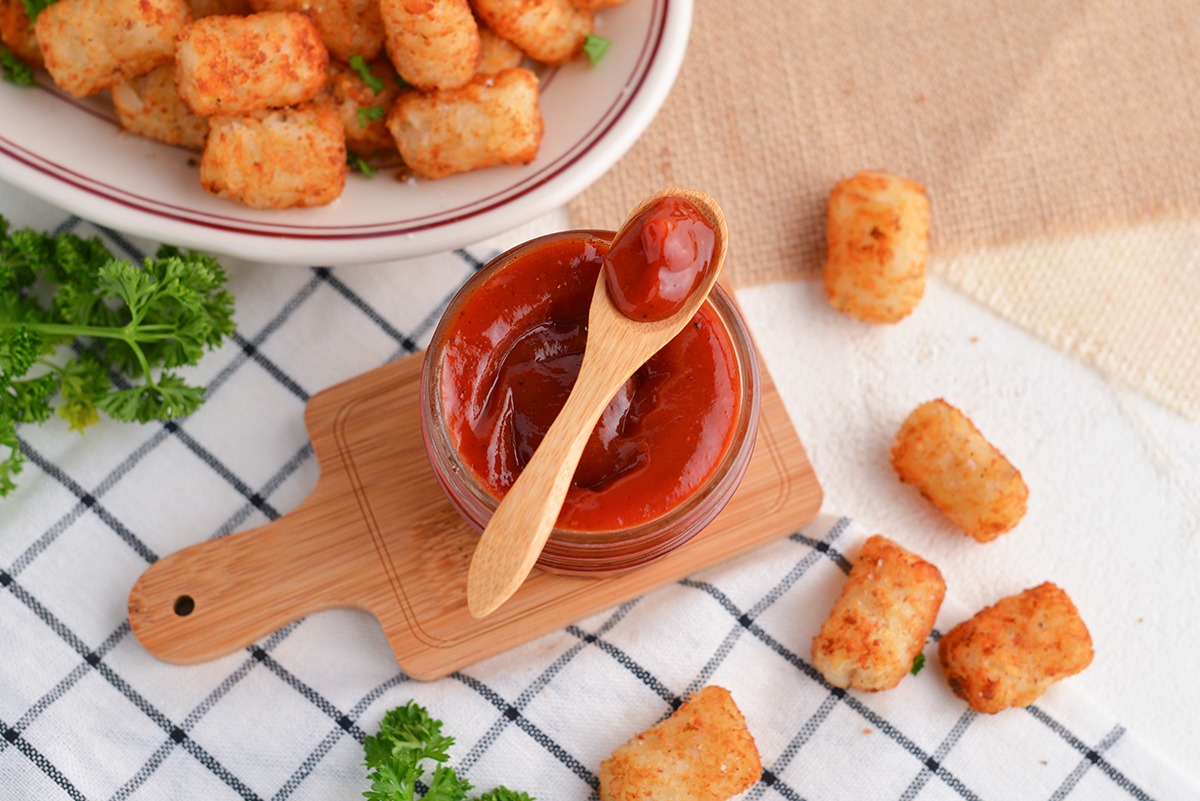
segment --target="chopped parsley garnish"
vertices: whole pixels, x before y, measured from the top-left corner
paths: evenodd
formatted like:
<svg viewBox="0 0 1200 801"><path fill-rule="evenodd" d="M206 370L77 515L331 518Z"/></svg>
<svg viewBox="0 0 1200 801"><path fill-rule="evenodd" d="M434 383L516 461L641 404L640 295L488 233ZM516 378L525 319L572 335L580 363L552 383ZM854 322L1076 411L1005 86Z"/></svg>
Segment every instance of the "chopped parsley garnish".
<svg viewBox="0 0 1200 801"><path fill-rule="evenodd" d="M3 69L4 79L19 86L32 87L37 85L34 76L34 72L32 67L19 59L4 46L0 43L0 65Z"/></svg>
<svg viewBox="0 0 1200 801"><path fill-rule="evenodd" d="M384 89L384 84L383 80L374 75L365 61L360 55L350 55L348 62L350 67L355 70L362 79L375 94L381 93Z"/></svg>
<svg viewBox="0 0 1200 801"><path fill-rule="evenodd" d="M379 121L384 119L384 110L383 106L373 106L371 107L361 107L357 109L357 115L359 126L365 128L370 121Z"/></svg>
<svg viewBox="0 0 1200 801"><path fill-rule="evenodd" d="M58 0L23 0L27 15L29 17L31 25L35 22L40 12Z"/></svg>
<svg viewBox="0 0 1200 801"><path fill-rule="evenodd" d="M591 65L595 66L611 45L611 40L605 37L595 34L588 34L585 38L583 46L583 51L588 58Z"/></svg>
<svg viewBox="0 0 1200 801"><path fill-rule="evenodd" d="M367 178L373 178L378 169L372 166L361 157L351 151L347 150L347 162L348 166L358 171Z"/></svg>

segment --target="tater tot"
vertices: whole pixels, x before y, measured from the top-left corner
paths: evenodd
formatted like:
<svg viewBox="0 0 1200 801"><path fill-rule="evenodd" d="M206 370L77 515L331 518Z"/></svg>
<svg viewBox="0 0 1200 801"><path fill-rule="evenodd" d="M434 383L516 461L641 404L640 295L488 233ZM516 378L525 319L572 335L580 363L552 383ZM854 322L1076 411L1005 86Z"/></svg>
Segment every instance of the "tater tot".
<svg viewBox="0 0 1200 801"><path fill-rule="evenodd" d="M813 663L831 685L842 688L851 687L867 691L878 691L893 688L908 674L931 632L945 594L945 583L938 568L882 536L874 535L866 541L832 610L812 644Z"/></svg>
<svg viewBox="0 0 1200 801"><path fill-rule="evenodd" d="M875 323L894 323L906 316L917 306L924 292L928 244L930 204L923 186L906 178L875 172L862 172L837 184L827 200L827 258L822 271L827 298L836 310L864 321Z"/></svg>
<svg viewBox="0 0 1200 801"><path fill-rule="evenodd" d="M940 398L921 405L908 416L897 433L891 451L891 462L901 480L913 486L950 520L980 542L987 542L1012 529L1024 515L1027 506L1028 490L1019 472L978 430L964 414Z"/></svg>
<svg viewBox="0 0 1200 801"><path fill-rule="evenodd" d="M180 30L176 50L176 81L180 95L193 113L202 116L217 115L234 116L259 109L289 106L310 100L324 86L329 55L308 15L296 12L263 12L247 16L209 16L197 20Z"/></svg>
<svg viewBox="0 0 1200 801"><path fill-rule="evenodd" d="M529 70L517 67L494 76L480 75L462 88L426 94L415 92L402 94L388 114L387 125L395 138L405 162L418 177L434 179L478 168L502 164L526 164L536 157L543 129L543 123L538 104L537 76Z"/></svg>
<svg viewBox="0 0 1200 801"><path fill-rule="evenodd" d="M475 75L480 53L480 39L478 26L467 0L379 0L385 35L385 48L399 75L412 86L428 91L462 87Z"/></svg>
<svg viewBox="0 0 1200 801"><path fill-rule="evenodd" d="M40 12L34 27L46 68L58 87L74 97L85 97L149 71L173 59L175 35L192 19L192 12L185 0L60 0Z"/></svg>
<svg viewBox="0 0 1200 801"><path fill-rule="evenodd" d="M35 33L22 0L0 0L0 39L10 52L23 62L34 67L43 67L44 63Z"/></svg>
<svg viewBox="0 0 1200 801"><path fill-rule="evenodd" d="M311 102L336 111L344 125L347 149L364 158L371 158L386 153L396 153L396 142L386 126L385 113L391 108L402 89L389 60L381 57L367 64L371 74L383 84L381 91L376 93L356 70L337 60L330 61L326 86Z"/></svg>
<svg viewBox="0 0 1200 801"><path fill-rule="evenodd" d="M1033 703L1053 683L1083 671L1093 660L1092 640L1086 626L1068 595L1054 584L1048 582L1004 599L951 629L939 642L939 657L952 691L975 711L992 714L1009 707L1024 707Z"/></svg>
<svg viewBox="0 0 1200 801"><path fill-rule="evenodd" d="M479 28L480 38L480 57L477 72L481 74L495 74L505 70L521 66L526 55L513 43L501 37L485 25L480 24Z"/></svg>
<svg viewBox="0 0 1200 801"><path fill-rule="evenodd" d="M283 209L327 204L339 196L344 186L347 169L343 125L332 110L307 105L292 109L260 110L241 116L218 116L210 119L210 132L201 158L200 178L203 188L214 195L231 199L249 207Z"/></svg>
<svg viewBox="0 0 1200 801"><path fill-rule="evenodd" d="M182 146L196 150L202 150L208 129L208 118L194 115L184 104L177 93L174 76L175 72L172 64L164 64L141 76L115 86L111 89L114 108L122 128L136 134L169 144Z"/></svg>
<svg viewBox="0 0 1200 801"><path fill-rule="evenodd" d="M746 727L744 718L729 692L721 687L709 686L694 694L670 717L616 749L611 758L601 763L599 795L602 801L643 801L650 799L677 801L723 801L750 788L762 775L761 761L754 739Z"/></svg>
<svg viewBox="0 0 1200 801"><path fill-rule="evenodd" d="M302 11L311 17L332 57L348 62L352 55L357 55L368 61L375 59L383 50L384 33L378 0L249 0L254 11Z"/></svg>
<svg viewBox="0 0 1200 801"><path fill-rule="evenodd" d="M568 0L473 0L473 6L483 23L499 35L515 44L534 61L549 65L560 65L581 52L585 39L593 30L593 11L586 9L578 8Z"/></svg>

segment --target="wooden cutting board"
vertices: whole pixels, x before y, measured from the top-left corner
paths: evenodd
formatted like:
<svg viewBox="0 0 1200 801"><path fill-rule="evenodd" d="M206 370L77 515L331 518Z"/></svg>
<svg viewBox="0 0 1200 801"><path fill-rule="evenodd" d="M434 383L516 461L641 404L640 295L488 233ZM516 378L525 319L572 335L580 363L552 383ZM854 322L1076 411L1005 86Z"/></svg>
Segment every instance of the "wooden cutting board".
<svg viewBox="0 0 1200 801"><path fill-rule="evenodd" d="M768 373L763 368L760 425L754 454L740 487L722 513L694 539L656 562L617 576L605 578L571 577L535 570L512 598L485 619L473 619L466 606L467 570L478 535L448 503L428 463L421 434L418 395L423 352L395 361L311 397L304 416L321 472L316 488L297 508L265 526L194 545L156 561L138 580L129 596L129 617L134 634L153 655L172 663L197 663L229 654L298 619L329 608L360 607L377 617L402 669L415 679L432 680L798 530L815 516L823 499L820 487Z"/></svg>

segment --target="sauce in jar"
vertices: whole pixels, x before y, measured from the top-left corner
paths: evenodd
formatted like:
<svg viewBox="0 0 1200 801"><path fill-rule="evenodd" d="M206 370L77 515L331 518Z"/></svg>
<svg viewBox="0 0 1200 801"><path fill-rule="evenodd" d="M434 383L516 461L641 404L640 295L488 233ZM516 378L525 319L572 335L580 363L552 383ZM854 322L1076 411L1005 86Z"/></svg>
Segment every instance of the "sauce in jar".
<svg viewBox="0 0 1200 801"><path fill-rule="evenodd" d="M705 278L712 264L716 236L712 226L701 210L685 198L669 195L658 200L643 211L622 231L604 260L607 287L613 303L625 316L637 320L660 321L678 312Z"/></svg>
<svg viewBox="0 0 1200 801"><path fill-rule="evenodd" d="M588 305L610 244L597 235L554 238L525 252L488 281L486 291L474 291L448 313L440 363L440 398L445 425L463 463L495 497L502 497L526 464L565 401L578 373L586 338ZM641 525L671 512L704 485L728 449L739 421L742 379L733 342L713 308L706 303L683 331L636 372L607 407L589 440L555 527L575 531L610 531Z"/></svg>

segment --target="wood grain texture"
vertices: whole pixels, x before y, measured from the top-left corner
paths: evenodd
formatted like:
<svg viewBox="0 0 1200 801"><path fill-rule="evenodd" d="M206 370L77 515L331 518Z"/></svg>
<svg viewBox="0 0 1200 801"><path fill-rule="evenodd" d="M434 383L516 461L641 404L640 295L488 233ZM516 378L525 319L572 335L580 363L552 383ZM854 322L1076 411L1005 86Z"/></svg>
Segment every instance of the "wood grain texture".
<svg viewBox="0 0 1200 801"><path fill-rule="evenodd" d="M159 560L140 577L129 596L129 619L136 637L157 658L183 664L202 662L231 653L304 616L330 608L360 608L377 617L402 669L415 679L435 679L798 530L815 516L821 505L822 491L767 371L763 370L760 426L754 454L738 492L712 524L683 547L657 561L621 575L599 579L551 574L537 568L503 607L482 620L469 615L465 590L469 563L479 535L456 512L445 497L427 461L420 430L418 390L423 354L415 354L323 391L311 399L304 415L321 471L316 488L298 507L268 525L194 545ZM177 602L186 596L195 606L188 615L176 613Z"/></svg>

